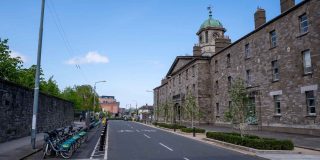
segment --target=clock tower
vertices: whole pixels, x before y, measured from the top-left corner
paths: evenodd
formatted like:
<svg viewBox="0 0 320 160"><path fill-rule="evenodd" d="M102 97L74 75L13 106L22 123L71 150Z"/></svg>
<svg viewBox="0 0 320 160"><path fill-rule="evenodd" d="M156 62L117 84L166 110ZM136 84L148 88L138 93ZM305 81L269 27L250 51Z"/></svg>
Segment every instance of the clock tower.
<svg viewBox="0 0 320 160"><path fill-rule="evenodd" d="M215 54L217 52L231 43L231 40L226 36L224 34L226 31L221 22L217 20L212 18L212 14L211 7L208 7L209 13L209 18L202 23L199 30L196 34L197 34L199 38L199 42L198 46L200 46L201 50L201 55L204 56L211 56Z"/></svg>

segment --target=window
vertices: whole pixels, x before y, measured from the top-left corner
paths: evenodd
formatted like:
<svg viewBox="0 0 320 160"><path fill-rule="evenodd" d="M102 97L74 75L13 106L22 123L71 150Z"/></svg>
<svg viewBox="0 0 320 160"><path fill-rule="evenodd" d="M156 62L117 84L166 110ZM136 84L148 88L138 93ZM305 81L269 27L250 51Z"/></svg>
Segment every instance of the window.
<svg viewBox="0 0 320 160"><path fill-rule="evenodd" d="M304 14L299 17L300 25L300 33L304 33L308 32L308 18L306 14Z"/></svg>
<svg viewBox="0 0 320 160"><path fill-rule="evenodd" d="M189 87L187 85L186 90L186 94L190 93L189 92Z"/></svg>
<svg viewBox="0 0 320 160"><path fill-rule="evenodd" d="M188 68L186 71L186 80L188 80Z"/></svg>
<svg viewBox="0 0 320 160"><path fill-rule="evenodd" d="M196 76L195 75L195 66L192 66L192 77Z"/></svg>
<svg viewBox="0 0 320 160"><path fill-rule="evenodd" d="M178 75L179 80L179 84L181 84L181 74Z"/></svg>
<svg viewBox="0 0 320 160"><path fill-rule="evenodd" d="M280 99L280 95L275 95L273 96L274 100L275 112L276 115L280 115L281 113Z"/></svg>
<svg viewBox="0 0 320 160"><path fill-rule="evenodd" d="M245 58L250 58L251 54L250 56L249 44L249 43L245 45Z"/></svg>
<svg viewBox="0 0 320 160"><path fill-rule="evenodd" d="M232 77L230 75L228 78L228 90L232 89L231 88L232 82Z"/></svg>
<svg viewBox="0 0 320 160"><path fill-rule="evenodd" d="M306 94L306 99L307 107L307 111L309 115L315 115L316 113L315 106L315 102L314 91L307 91L305 92Z"/></svg>
<svg viewBox="0 0 320 160"><path fill-rule="evenodd" d="M230 59L230 54L227 54L227 67L230 67L231 64Z"/></svg>
<svg viewBox="0 0 320 160"><path fill-rule="evenodd" d="M232 106L232 101L229 101L228 104L229 112L231 110Z"/></svg>
<svg viewBox="0 0 320 160"><path fill-rule="evenodd" d="M275 30L274 30L270 32L270 38L271 48L278 46L277 45L277 38Z"/></svg>
<svg viewBox="0 0 320 160"><path fill-rule="evenodd" d="M195 84L193 84L192 88L193 86L193 92L194 94L196 89L195 88Z"/></svg>
<svg viewBox="0 0 320 160"><path fill-rule="evenodd" d="M199 36L199 43L202 43L202 36Z"/></svg>
<svg viewBox="0 0 320 160"><path fill-rule="evenodd" d="M218 117L220 112L219 107L219 103L216 103L216 116Z"/></svg>
<svg viewBox="0 0 320 160"><path fill-rule="evenodd" d="M273 81L278 81L279 79L279 71L278 62L279 61L275 60L270 63L272 63L272 67Z"/></svg>
<svg viewBox="0 0 320 160"><path fill-rule="evenodd" d="M175 87L175 76L173 79L173 87Z"/></svg>
<svg viewBox="0 0 320 160"><path fill-rule="evenodd" d="M205 34L205 43L208 43L208 31L206 31Z"/></svg>
<svg viewBox="0 0 320 160"><path fill-rule="evenodd" d="M249 87L251 84L251 71L250 70L246 70L246 82Z"/></svg>
<svg viewBox="0 0 320 160"><path fill-rule="evenodd" d="M219 86L218 81L216 81L215 86L216 94L218 95Z"/></svg>
<svg viewBox="0 0 320 160"><path fill-rule="evenodd" d="M312 68L311 59L310 50L305 50L307 51L303 51L303 62L304 70L304 74L307 74L312 73Z"/></svg>
<svg viewBox="0 0 320 160"><path fill-rule="evenodd" d="M218 62L219 61L215 60L215 72L218 72Z"/></svg>

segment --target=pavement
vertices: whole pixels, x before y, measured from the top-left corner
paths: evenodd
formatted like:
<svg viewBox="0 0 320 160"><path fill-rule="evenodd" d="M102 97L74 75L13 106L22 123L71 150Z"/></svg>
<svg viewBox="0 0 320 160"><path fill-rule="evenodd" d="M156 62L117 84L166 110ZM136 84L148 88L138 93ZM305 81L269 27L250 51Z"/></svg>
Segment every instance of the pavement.
<svg viewBox="0 0 320 160"><path fill-rule="evenodd" d="M214 159L225 160L254 160L265 159L237 152L192 139L165 131L164 130L148 126L139 123L124 121L109 121L108 144L107 159L114 160L124 160L128 159L133 160L194 160L210 160Z"/></svg>
<svg viewBox="0 0 320 160"><path fill-rule="evenodd" d="M297 148L298 147L305 148L320 151L320 134L319 136L315 136L298 134L285 133L281 132L261 131L248 131L247 130L248 134L256 135L262 137L268 138L283 139L281 140L287 139L291 140ZM239 132L239 131L228 127L224 127L209 125L201 125L196 127L206 129L206 131L226 132Z"/></svg>
<svg viewBox="0 0 320 160"><path fill-rule="evenodd" d="M32 149L31 142L31 136L28 136L5 142L1 143L0 144L0 159L17 160L19 160L29 156L42 150L43 145L44 141L43 139L44 137L44 133L38 133L36 136L36 149ZM84 122L75 122L73 123L77 126L84 126Z"/></svg>

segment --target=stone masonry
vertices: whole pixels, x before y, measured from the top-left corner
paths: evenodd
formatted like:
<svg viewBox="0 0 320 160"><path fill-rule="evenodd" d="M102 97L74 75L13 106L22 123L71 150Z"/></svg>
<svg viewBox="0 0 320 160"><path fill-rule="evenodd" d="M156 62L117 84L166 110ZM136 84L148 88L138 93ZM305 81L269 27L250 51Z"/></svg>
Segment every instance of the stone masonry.
<svg viewBox="0 0 320 160"><path fill-rule="evenodd" d="M258 21L254 30L238 40L230 44L229 40L224 34L224 29L220 22L210 18L204 22L196 35L200 36L198 46L204 47L209 45L216 48L209 51L205 53L208 48L202 50L201 55L194 53L194 56L178 56L172 65L166 77L162 80L162 84L154 89L154 103L155 107L161 107L164 103L171 102L176 106L182 106L187 89L196 97L197 103L201 110L205 116L198 121L201 123L212 123L216 125L230 126L224 117L224 113L228 110L229 104L232 103L229 96L228 89L235 79L240 78L247 82L247 87L253 107L253 113L251 127L257 129L316 135L320 135L320 54L319 50L320 42L320 1L316 0L305 0L296 5L292 5L292 0L281 0L282 10L280 15L265 23L263 19L265 15L259 15L262 19ZM304 60L303 53L306 51L310 52L310 56L312 69L306 73L304 70ZM308 30L303 32L301 30L300 20L302 16L307 17L308 25ZM313 92L313 102L307 100L307 92ZM271 41L271 34L275 33L276 43L273 47ZM183 115L181 110L180 122L188 121ZM308 106L315 106L315 113L310 113L310 108ZM211 44L222 38L223 44ZM265 14L264 9L258 8L259 14ZM277 66L277 78L274 79L275 74L274 66ZM204 44L204 39L208 39L208 45ZM276 109L276 105L280 106L280 112ZM216 49L220 46L225 46L221 49ZM276 103L275 97L277 97L279 103ZM158 115L160 119L164 115ZM206 37L207 33L211 33Z"/></svg>
<svg viewBox="0 0 320 160"><path fill-rule="evenodd" d="M31 133L31 127L33 108L33 90L18 85L10 82L6 81L0 79L0 95L1 99L0 108L0 143L6 141L30 135ZM51 96L46 94L40 93L39 96L39 103L37 119L37 131L38 133L51 130L57 128L63 127L72 124L74 117L73 103L56 97Z"/></svg>

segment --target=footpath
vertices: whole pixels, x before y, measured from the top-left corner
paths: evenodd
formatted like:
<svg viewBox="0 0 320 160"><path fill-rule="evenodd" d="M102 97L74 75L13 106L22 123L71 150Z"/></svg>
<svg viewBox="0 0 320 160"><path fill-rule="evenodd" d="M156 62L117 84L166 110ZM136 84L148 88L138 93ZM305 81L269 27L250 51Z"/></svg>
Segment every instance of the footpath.
<svg viewBox="0 0 320 160"><path fill-rule="evenodd" d="M178 130L175 132L171 129L157 127L151 124L147 124L139 123L141 124L156 128L175 134L210 144L227 149L242 153L256 156L272 160L320 160L320 152L319 147L320 143L320 137L310 136L306 135L294 134L276 132L256 131L250 131L249 134L255 135L263 137L281 139L289 139L294 142L295 148L293 151L278 151L275 153L270 152L260 153L255 153L228 146L223 144L205 140L206 137L205 134L201 134L197 133L195 138L194 136L193 138L192 133L185 133ZM224 127L220 127L205 125L195 126L201 128L206 129L206 131L222 132L237 132L230 128Z"/></svg>
<svg viewBox="0 0 320 160"><path fill-rule="evenodd" d="M0 159L15 160L19 160L38 152L42 150L43 145L44 141L44 133L38 133L36 136L36 149L32 149L31 142L31 136L28 136L5 142L1 143L0 144ZM84 122L74 122L74 125L77 126L83 126L85 125Z"/></svg>

